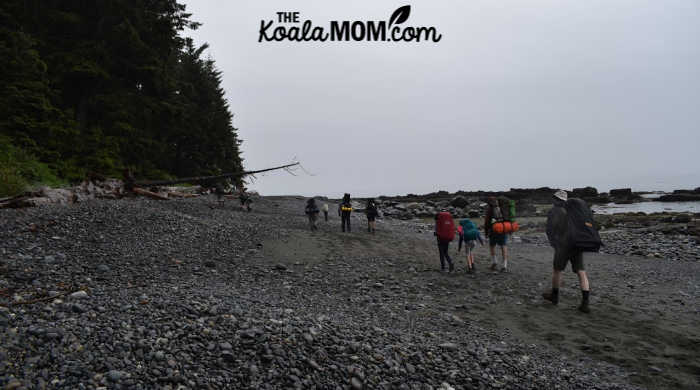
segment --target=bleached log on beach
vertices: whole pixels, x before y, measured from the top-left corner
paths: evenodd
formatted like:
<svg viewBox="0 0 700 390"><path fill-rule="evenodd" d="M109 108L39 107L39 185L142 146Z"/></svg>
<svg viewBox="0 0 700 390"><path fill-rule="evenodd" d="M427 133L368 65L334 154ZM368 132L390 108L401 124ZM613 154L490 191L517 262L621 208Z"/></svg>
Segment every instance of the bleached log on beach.
<svg viewBox="0 0 700 390"><path fill-rule="evenodd" d="M160 194L143 189L139 187L134 187L133 190L134 193L152 198L152 199L161 200L168 200L169 198Z"/></svg>

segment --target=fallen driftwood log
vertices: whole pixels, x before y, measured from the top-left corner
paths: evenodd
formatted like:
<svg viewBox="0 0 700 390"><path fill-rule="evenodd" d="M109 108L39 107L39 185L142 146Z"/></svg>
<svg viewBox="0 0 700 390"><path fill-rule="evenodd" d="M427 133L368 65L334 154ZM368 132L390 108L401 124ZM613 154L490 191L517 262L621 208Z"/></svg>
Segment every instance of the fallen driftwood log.
<svg viewBox="0 0 700 390"><path fill-rule="evenodd" d="M26 201L31 197L25 194L22 195L0 199L0 208L18 208L31 206L33 205Z"/></svg>
<svg viewBox="0 0 700 390"><path fill-rule="evenodd" d="M168 200L169 198L158 193L146 190L138 187L133 187L132 191L137 194L142 195L158 200Z"/></svg>
<svg viewBox="0 0 700 390"><path fill-rule="evenodd" d="M201 196L198 194L184 193L182 192L174 191L170 191L166 193L169 198L191 198Z"/></svg>
<svg viewBox="0 0 700 390"><path fill-rule="evenodd" d="M114 199L121 198L124 194L123 181L116 179L106 179L101 181L93 180L86 180L76 186L65 188L58 188L40 187L34 190L12 197L0 199L0 208L15 208L30 207L48 204L69 204L87 201L90 199L101 198Z"/></svg>

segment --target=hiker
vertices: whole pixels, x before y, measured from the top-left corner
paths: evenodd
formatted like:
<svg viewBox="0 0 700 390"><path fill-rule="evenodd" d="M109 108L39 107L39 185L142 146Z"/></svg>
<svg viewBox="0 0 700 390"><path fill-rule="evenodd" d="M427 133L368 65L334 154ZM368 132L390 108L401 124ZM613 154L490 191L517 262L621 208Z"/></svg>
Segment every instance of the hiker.
<svg viewBox="0 0 700 390"><path fill-rule="evenodd" d="M547 238L554 251L552 281L552 290L542 294L544 299L557 305L559 300L559 288L561 284L562 274L569 262L571 263L572 271L578 275L583 300L578 308L581 312L589 313L589 302L590 288L583 261L583 249L577 247L575 240L569 226L575 227L575 224L570 224L570 218L575 217L578 211L574 209L578 205L579 210L584 209L583 213L589 214L590 222L583 222L590 228L589 232L594 236L593 241L597 241L597 246L593 245L592 251L597 251L600 246L600 239L592 224L592 214L585 202L579 199L567 199L567 192L559 189L553 196L553 207L548 213L546 229Z"/></svg>
<svg viewBox="0 0 700 390"><path fill-rule="evenodd" d="M351 231L350 216L352 211L352 207L349 193L345 193L341 202L338 207L338 214L341 218L342 231L345 232L347 227L347 231L349 232Z"/></svg>
<svg viewBox="0 0 700 390"><path fill-rule="evenodd" d="M484 244L481 235L476 225L470 219L461 219L459 223L458 231L460 232L460 237L459 241L458 252L461 251L462 243L464 241L467 265L467 273L476 273L474 261L473 250L476 246L477 239L483 247Z"/></svg>
<svg viewBox="0 0 700 390"><path fill-rule="evenodd" d="M316 225L316 220L319 213L319 210L315 202L314 198L310 198L307 202L305 209L305 212L308 217L310 228L313 231L318 229Z"/></svg>
<svg viewBox="0 0 700 390"><path fill-rule="evenodd" d="M493 224L504 221L504 214L505 210L502 210L496 197L491 196L487 199L488 207L486 212L484 225L485 235L489 240L490 253L492 262L490 269L494 271L498 269L497 259L495 250L496 246L500 246L503 259L503 265L500 272L508 272L507 241L507 234L493 231Z"/></svg>
<svg viewBox="0 0 700 390"><path fill-rule="evenodd" d="M376 224L375 220L378 215L378 210L374 199L369 198L367 202L366 209L365 208L368 224L368 232L375 233Z"/></svg>
<svg viewBox="0 0 700 390"><path fill-rule="evenodd" d="M245 209L249 212L251 211L251 207L252 201L250 197L246 192L244 187L239 188L239 196L241 207L241 209Z"/></svg>
<svg viewBox="0 0 700 390"><path fill-rule="evenodd" d="M225 192L223 184L221 182L217 182L214 188L214 192L216 195L219 205L223 204L225 200L224 196Z"/></svg>
<svg viewBox="0 0 700 390"><path fill-rule="evenodd" d="M322 212L323 210L325 222L328 222L328 217L329 207L327 203L324 203L322 207Z"/></svg>
<svg viewBox="0 0 700 390"><path fill-rule="evenodd" d="M455 228L454 221L450 213L444 209L435 216L435 228L434 235L436 236L440 259L441 271L445 273L445 261L447 261L449 268L449 272L454 272L454 265L449 255L449 244L454 238L456 229Z"/></svg>

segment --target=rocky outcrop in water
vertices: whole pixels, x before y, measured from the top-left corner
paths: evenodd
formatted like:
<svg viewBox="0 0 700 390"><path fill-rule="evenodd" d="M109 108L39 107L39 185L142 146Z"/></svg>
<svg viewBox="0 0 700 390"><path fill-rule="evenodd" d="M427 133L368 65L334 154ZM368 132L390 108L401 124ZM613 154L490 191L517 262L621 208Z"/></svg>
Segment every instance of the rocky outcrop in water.
<svg viewBox="0 0 700 390"><path fill-rule="evenodd" d="M687 201L700 201L700 187L693 190L676 190L671 194L666 195L662 195L658 200L664 202Z"/></svg>

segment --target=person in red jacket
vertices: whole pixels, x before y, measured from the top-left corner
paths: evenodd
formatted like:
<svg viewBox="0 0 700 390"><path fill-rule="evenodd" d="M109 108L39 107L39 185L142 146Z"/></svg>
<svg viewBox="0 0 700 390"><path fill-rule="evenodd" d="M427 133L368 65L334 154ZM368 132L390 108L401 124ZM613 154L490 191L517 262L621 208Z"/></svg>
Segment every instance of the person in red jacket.
<svg viewBox="0 0 700 390"><path fill-rule="evenodd" d="M434 235L436 236L440 259L441 267L441 271L445 272L445 261L447 261L449 268L449 272L454 272L454 265L450 256L449 255L449 244L454 238L455 234L455 230L454 222L450 213L443 209L440 213L436 214L435 219L436 222Z"/></svg>

